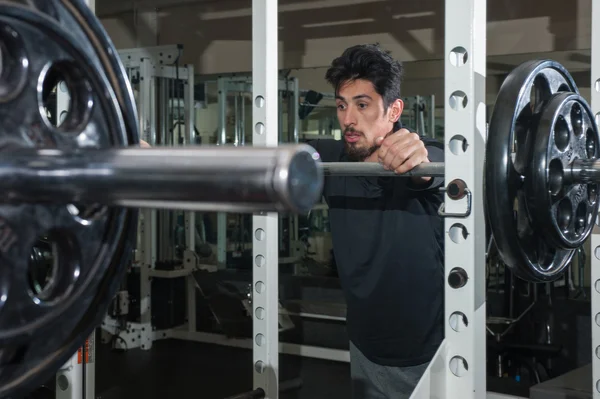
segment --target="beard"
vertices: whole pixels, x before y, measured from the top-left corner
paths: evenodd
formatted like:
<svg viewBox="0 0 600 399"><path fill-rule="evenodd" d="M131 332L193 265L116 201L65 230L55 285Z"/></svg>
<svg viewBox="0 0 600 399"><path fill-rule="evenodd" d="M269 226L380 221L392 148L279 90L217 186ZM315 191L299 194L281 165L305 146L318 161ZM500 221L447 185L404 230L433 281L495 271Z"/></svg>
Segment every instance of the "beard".
<svg viewBox="0 0 600 399"><path fill-rule="evenodd" d="M365 147L361 146L359 142L355 143L349 143L344 140L345 148L349 161L354 162L363 162L367 158L377 151L379 147L375 145L369 147ZM365 137L363 133L355 130L353 128L349 128L344 131L344 134L349 133L359 134L363 137Z"/></svg>

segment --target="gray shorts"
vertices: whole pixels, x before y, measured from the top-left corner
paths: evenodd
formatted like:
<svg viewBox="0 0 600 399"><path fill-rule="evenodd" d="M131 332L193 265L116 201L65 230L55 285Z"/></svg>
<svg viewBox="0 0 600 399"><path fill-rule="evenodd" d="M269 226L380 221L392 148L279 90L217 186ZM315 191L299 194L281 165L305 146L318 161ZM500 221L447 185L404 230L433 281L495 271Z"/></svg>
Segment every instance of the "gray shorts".
<svg viewBox="0 0 600 399"><path fill-rule="evenodd" d="M408 399L411 395L423 374L427 368L429 363L415 366L403 367L398 367L384 366L373 363L368 359L350 342L350 357L353 399Z"/></svg>

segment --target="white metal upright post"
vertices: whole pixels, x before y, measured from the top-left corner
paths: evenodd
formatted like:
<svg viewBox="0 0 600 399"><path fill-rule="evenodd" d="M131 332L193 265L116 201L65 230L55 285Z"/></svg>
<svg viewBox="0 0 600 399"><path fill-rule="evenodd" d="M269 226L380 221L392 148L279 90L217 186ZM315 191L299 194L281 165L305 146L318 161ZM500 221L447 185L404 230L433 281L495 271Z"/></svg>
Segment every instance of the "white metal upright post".
<svg viewBox="0 0 600 399"><path fill-rule="evenodd" d="M471 208L467 213L467 199L455 200L445 196L445 328L445 339L413 393L412 399L479 399L488 397L486 390L486 316L485 271L486 229L483 202L483 175L485 158L486 124L485 86L486 82L486 1L470 0L445 0L445 99L444 103L445 181L447 186L457 179L463 181L472 193Z"/></svg>
<svg viewBox="0 0 600 399"><path fill-rule="evenodd" d="M218 145L227 146L227 95L228 93L226 81L220 77L218 80L218 85L219 127L217 141ZM219 268L225 268L227 257L227 213L219 212L217 215L217 259Z"/></svg>
<svg viewBox="0 0 600 399"><path fill-rule="evenodd" d="M591 327L592 347L593 399L600 399L600 227L598 223L600 219L597 219L597 222L593 229L591 237L591 249L593 253L591 257L591 287L590 291L591 301L591 319L592 317ZM595 116L595 121L598 126L600 119L600 50L595 52L595 46L600 46L600 23L594 23L600 16L600 5L596 2L592 2L591 29L591 103L590 105Z"/></svg>
<svg viewBox="0 0 600 399"><path fill-rule="evenodd" d="M483 204L483 175L485 155L486 127L486 105L485 101L486 67L486 1L474 0L446 0L445 15L445 179L447 185L456 179L463 180L473 194L471 213L466 217L447 217L445 221L446 238L445 243L445 332L447 353L446 362L446 398L458 399L481 398L486 397L486 320L485 265L486 231ZM445 209L447 213L464 213L466 200L454 201L446 196ZM452 273L462 273L464 284L450 284Z"/></svg>
<svg viewBox="0 0 600 399"><path fill-rule="evenodd" d="M254 389L264 389L266 399L274 399L278 397L278 377L279 373L278 354L279 347L278 326L279 311L278 306L278 257L279 253L278 230L279 217L277 213L261 213L253 216L253 291L252 299L253 311L253 335ZM253 146L278 146L278 140L278 4L277 0L252 0L252 42Z"/></svg>
<svg viewBox="0 0 600 399"><path fill-rule="evenodd" d="M140 255L140 314L139 344L142 349L151 350L152 344L151 273L154 269L157 256L157 211L153 209L141 209L140 214L140 228L138 232L143 237ZM139 97L141 104L139 115L142 138L152 146L157 146L155 91L154 66L151 60L147 58L142 60L140 67L140 76Z"/></svg>
<svg viewBox="0 0 600 399"><path fill-rule="evenodd" d="M194 93L195 89L194 73L194 69L193 65L189 65L187 69L187 78L184 83L185 90L184 93L184 106L186 133L185 145L191 146L195 144L195 102ZM196 331L196 289L195 280L192 273L186 277L187 312L188 330L191 332ZM196 211L185 212L186 247L189 251L196 252L196 247L195 237L196 231Z"/></svg>
<svg viewBox="0 0 600 399"><path fill-rule="evenodd" d="M462 180L472 193L471 208L467 213L467 198L455 200L445 196L445 339L413 393L412 399L478 399L494 397L486 392L486 311L485 278L486 229L484 212L483 179L485 156L485 145L487 137L485 93L486 75L486 1L472 0L445 0L445 98L444 103L445 181L447 186L456 180Z"/></svg>

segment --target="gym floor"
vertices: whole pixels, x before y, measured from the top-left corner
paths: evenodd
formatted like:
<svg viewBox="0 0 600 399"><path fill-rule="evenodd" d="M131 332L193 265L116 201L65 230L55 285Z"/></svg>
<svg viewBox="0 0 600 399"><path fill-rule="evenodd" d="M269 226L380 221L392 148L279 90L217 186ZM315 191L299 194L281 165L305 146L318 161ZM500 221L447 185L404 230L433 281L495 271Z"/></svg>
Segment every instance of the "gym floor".
<svg viewBox="0 0 600 399"><path fill-rule="evenodd" d="M96 346L97 355L96 372L96 398L101 399L128 399L132 398L159 399L173 398L184 399L221 399L252 390L252 354L250 350L178 340L162 340L154 343L152 349L148 351L137 349L126 352L113 352L108 344ZM280 381L301 381L300 387L281 394L280 399L346 399L351 398L349 364L324 360L280 355Z"/></svg>

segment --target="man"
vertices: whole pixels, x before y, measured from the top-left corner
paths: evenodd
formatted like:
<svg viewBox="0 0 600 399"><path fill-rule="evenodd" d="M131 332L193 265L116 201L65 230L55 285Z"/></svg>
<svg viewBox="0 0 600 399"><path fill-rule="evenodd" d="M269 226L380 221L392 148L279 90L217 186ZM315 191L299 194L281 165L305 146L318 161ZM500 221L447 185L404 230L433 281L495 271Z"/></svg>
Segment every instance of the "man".
<svg viewBox="0 0 600 399"><path fill-rule="evenodd" d="M443 222L437 213L443 197L439 189L443 182L442 178L396 177L338 177L326 177L323 194L328 205L334 252L341 284L347 303L347 328L350 341L351 372L354 397L358 399L386 398L395 399L409 398L443 339L444 297L444 241ZM403 66L377 45L359 45L348 49L333 61L325 76L335 91L338 118L343 134L342 141L319 139L309 143L319 152L323 162L379 162L388 170L403 173L421 164L429 162L443 162L443 146L401 127L400 118L403 108L400 92Z"/></svg>

